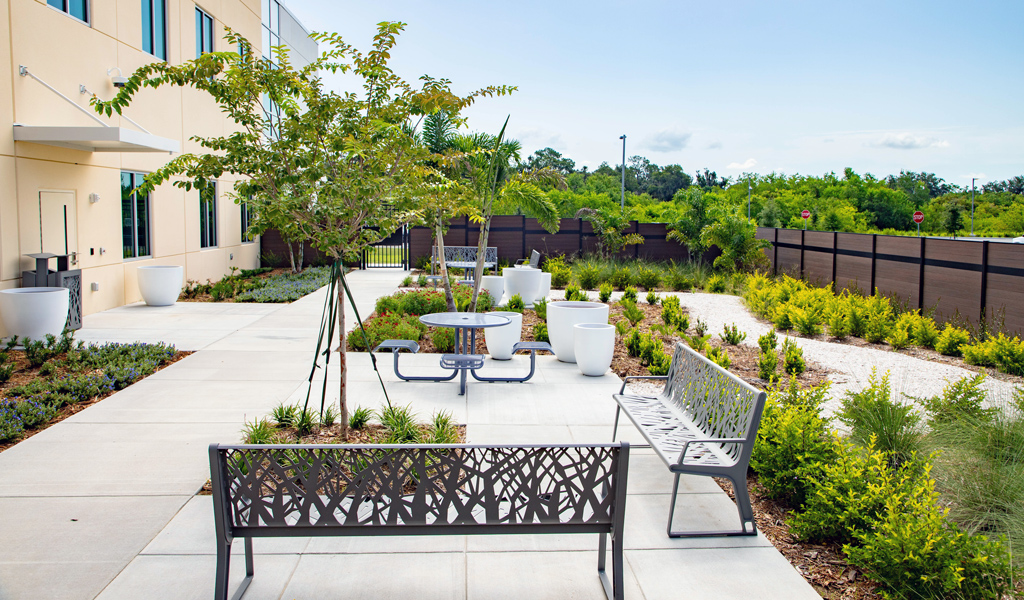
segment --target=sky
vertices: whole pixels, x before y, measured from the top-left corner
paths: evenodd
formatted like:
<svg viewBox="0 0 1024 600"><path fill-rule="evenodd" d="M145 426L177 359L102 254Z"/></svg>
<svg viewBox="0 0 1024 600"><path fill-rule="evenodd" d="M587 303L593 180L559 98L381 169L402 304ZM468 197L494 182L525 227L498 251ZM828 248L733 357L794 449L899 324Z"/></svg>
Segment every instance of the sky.
<svg viewBox="0 0 1024 600"><path fill-rule="evenodd" d="M509 116L507 135L521 141L525 155L548 146L575 160L577 168L622 164L622 135L626 135L626 156L642 155L658 165L679 164L689 173L706 168L734 178L746 173L820 175L849 168L880 177L903 170L932 172L951 183L969 187L973 176L981 183L1024 175L1024 1L862 0L858 2L705 0L701 2L522 0L517 2L405 0L285 0L288 7L310 30L336 32L360 50L368 50L379 21L400 21L407 24L392 55L391 68L411 82L423 74L452 80L454 91L464 94L489 85L514 85L519 89L508 97L481 100L465 112L469 130L496 134Z"/></svg>

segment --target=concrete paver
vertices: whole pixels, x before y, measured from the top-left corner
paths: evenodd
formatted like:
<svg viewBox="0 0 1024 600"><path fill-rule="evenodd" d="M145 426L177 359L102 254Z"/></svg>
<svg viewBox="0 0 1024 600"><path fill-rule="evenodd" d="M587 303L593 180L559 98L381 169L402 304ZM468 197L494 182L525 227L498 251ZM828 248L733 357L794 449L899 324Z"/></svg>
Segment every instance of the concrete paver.
<svg viewBox="0 0 1024 600"><path fill-rule="evenodd" d="M207 445L212 441L237 441L244 421L265 416L278 402L304 402L325 291L321 290L289 305L179 304L158 309L135 304L88 317L78 339L93 341L171 341L198 352L0 454L0 540L0 598L196 598L210 595L215 567L211 499L194 494L209 476ZM596 573L597 535L514 536L256 539L256 577L245 598L604 598ZM672 477L651 450L633 448L626 514L626 599L679 598L818 597L764 537L672 541L664 534ZM614 406L610 396L621 384L616 376L589 378L551 356L538 356L536 378L523 384L469 382L466 396L457 395L457 383L402 382L393 374L391 356L379 354L377 363L393 404L408 405L422 418L445 410L467 426L468 441L475 443L601 442L610 440ZM734 505L710 478L684 478L677 509L678 527L729 528L739 525ZM349 354L350 407L380 408L386 402L368 354ZM392 292L405 273L394 269L350 273L350 284L363 317L370 313L377 297ZM402 355L403 373L439 374L437 355ZM507 361L488 361L488 371L526 373L527 356ZM326 374L328 402L338 400L337 357ZM233 549L232 581L235 586L243 577L242 542ZM316 373L310 403L319 407L323 369ZM620 424L619 439L643 441L628 422ZM348 306L348 328L355 323Z"/></svg>

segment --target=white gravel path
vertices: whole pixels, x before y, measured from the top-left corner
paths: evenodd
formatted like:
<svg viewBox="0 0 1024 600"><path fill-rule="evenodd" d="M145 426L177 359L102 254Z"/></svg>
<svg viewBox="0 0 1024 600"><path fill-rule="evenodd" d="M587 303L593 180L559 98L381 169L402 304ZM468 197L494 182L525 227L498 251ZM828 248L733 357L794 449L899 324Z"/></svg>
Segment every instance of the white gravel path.
<svg viewBox="0 0 1024 600"><path fill-rule="evenodd" d="M948 382L974 375L973 371L950 365L920 359L896 352L789 336L780 333L778 338L791 337L803 350L805 359L830 370L831 399L822 409L827 415L835 411L848 390L858 391L866 387L873 368L881 375L889 371L894 398L907 397L925 398L939 395ZM698 317L708 324L708 332L719 338L725 325L734 324L748 335L743 343L757 348L757 338L771 329L769 324L759 322L749 311L741 297L721 294L695 293L659 293L659 296L675 295L679 297L682 306L689 312L691 327ZM988 392L989 404L1003 404L1011 398L1016 385L989 377L983 386ZM561 292L553 292L551 299L561 299ZM645 302L644 293L639 293L640 303ZM616 300L622 295L616 292L611 299ZM590 296L596 300L596 294L591 292Z"/></svg>

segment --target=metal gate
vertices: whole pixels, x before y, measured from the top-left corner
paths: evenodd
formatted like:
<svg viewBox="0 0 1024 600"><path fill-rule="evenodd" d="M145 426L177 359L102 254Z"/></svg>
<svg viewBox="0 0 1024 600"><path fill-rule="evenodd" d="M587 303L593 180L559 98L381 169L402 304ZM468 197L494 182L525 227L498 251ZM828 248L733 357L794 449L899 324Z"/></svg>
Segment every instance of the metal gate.
<svg viewBox="0 0 1024 600"><path fill-rule="evenodd" d="M363 250L361 265L361 269L376 268L396 268L409 269L409 242L410 238L408 225L403 225L388 237Z"/></svg>

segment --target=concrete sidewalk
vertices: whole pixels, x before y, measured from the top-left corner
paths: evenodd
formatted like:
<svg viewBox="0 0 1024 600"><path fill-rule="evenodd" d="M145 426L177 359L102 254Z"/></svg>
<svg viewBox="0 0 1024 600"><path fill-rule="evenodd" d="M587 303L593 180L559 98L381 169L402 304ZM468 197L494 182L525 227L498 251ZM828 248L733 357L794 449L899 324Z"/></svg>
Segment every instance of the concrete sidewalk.
<svg viewBox="0 0 1024 600"><path fill-rule="evenodd" d="M211 497L194 495L209 476L207 444L238 441L243 421L266 415L279 401L304 399L325 294L323 290L290 305L180 304L162 310L134 305L87 317L79 339L99 341L171 341L198 352L0 454L0 598L209 598L215 570ZM596 572L596 535L257 539L256 576L245 598L604 598ZM672 477L651 450L633 449L631 460L625 536L627 599L693 598L819 598L816 593L761 534L752 538L673 540L664 535ZM457 383L401 382L392 374L390 356L378 361L392 402L411 405L422 419L444 409L466 425L472 443L598 442L610 440L618 377L588 378L550 356L538 357L538 374L527 384L470 383L466 396L457 396ZM708 478L687 478L677 511L678 527L735 528L738 520L733 502ZM369 314L377 297L392 291L405 274L399 270L354 271L349 278L362 315ZM350 354L350 404L378 408L385 398L366 354ZM403 368L411 374L438 372L436 355L402 356ZM487 369L527 371L527 356L505 362L488 361ZM336 372L328 375L329 398L337 399ZM236 586L245 566L236 560L231 576ZM624 439L640 441L627 424Z"/></svg>

